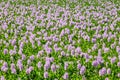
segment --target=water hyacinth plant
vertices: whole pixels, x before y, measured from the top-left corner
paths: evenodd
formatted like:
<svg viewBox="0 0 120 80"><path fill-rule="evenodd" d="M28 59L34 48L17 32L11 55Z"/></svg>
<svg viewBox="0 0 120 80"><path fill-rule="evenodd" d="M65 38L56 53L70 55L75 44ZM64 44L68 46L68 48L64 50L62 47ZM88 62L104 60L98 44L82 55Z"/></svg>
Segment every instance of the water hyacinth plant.
<svg viewBox="0 0 120 80"><path fill-rule="evenodd" d="M0 80L120 80L120 6L120 0L61 0L34 0L36 1L30 0L1 0L0 3Z"/></svg>

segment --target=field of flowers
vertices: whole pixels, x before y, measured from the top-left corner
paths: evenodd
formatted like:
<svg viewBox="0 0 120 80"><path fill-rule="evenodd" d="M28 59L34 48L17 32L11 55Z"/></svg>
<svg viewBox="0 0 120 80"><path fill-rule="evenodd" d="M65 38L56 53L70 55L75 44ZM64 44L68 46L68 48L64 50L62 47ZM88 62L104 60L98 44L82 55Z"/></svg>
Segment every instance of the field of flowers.
<svg viewBox="0 0 120 80"><path fill-rule="evenodd" d="M118 0L60 0L4 0L0 0L0 80L120 80L120 1Z"/></svg>

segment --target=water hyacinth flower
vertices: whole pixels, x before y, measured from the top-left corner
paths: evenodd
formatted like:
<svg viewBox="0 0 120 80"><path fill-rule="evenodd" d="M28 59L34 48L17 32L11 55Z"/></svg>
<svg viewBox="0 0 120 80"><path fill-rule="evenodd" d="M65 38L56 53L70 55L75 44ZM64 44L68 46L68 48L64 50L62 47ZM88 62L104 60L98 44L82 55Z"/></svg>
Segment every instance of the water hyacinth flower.
<svg viewBox="0 0 120 80"><path fill-rule="evenodd" d="M109 48L104 48L104 53L107 53L109 50Z"/></svg>
<svg viewBox="0 0 120 80"><path fill-rule="evenodd" d="M52 64L51 67L52 72L55 72L56 69L56 65L54 64Z"/></svg>
<svg viewBox="0 0 120 80"><path fill-rule="evenodd" d="M52 50L51 48L45 48L46 53L49 54L53 51Z"/></svg>
<svg viewBox="0 0 120 80"><path fill-rule="evenodd" d="M110 46L112 49L115 48L115 44L111 44L111 46Z"/></svg>
<svg viewBox="0 0 120 80"><path fill-rule="evenodd" d="M45 61L49 61L50 63L50 57L45 57Z"/></svg>
<svg viewBox="0 0 120 80"><path fill-rule="evenodd" d="M117 66L120 67L120 62L119 63L118 61Z"/></svg>
<svg viewBox="0 0 120 80"><path fill-rule="evenodd" d="M116 50L119 54L120 52L120 47L118 46L116 46Z"/></svg>
<svg viewBox="0 0 120 80"><path fill-rule="evenodd" d="M120 73L118 73L117 76L118 77L120 78Z"/></svg>
<svg viewBox="0 0 120 80"><path fill-rule="evenodd" d="M86 52L84 55L85 59L89 59L89 56Z"/></svg>
<svg viewBox="0 0 120 80"><path fill-rule="evenodd" d="M30 60L34 60L34 55L32 55L31 57L30 55Z"/></svg>
<svg viewBox="0 0 120 80"><path fill-rule="evenodd" d="M16 69L14 68L12 68L11 71L12 74L16 74Z"/></svg>
<svg viewBox="0 0 120 80"><path fill-rule="evenodd" d="M18 67L21 72L23 68L22 60L19 59L17 62L17 67Z"/></svg>
<svg viewBox="0 0 120 80"><path fill-rule="evenodd" d="M14 38L11 43L13 46L16 44L16 40Z"/></svg>
<svg viewBox="0 0 120 80"><path fill-rule="evenodd" d="M29 65L31 64L31 60L29 58L27 61L28 66Z"/></svg>
<svg viewBox="0 0 120 80"><path fill-rule="evenodd" d="M10 70L11 68L11 73L14 74L16 74L15 64L13 63L12 62L11 66Z"/></svg>
<svg viewBox="0 0 120 80"><path fill-rule="evenodd" d="M98 52L98 56L101 56L101 49L99 49Z"/></svg>
<svg viewBox="0 0 120 80"><path fill-rule="evenodd" d="M94 37L92 40L92 43L95 43L96 41L96 39Z"/></svg>
<svg viewBox="0 0 120 80"><path fill-rule="evenodd" d="M39 58L42 54L43 56L44 51L42 49L40 52L39 50L37 55Z"/></svg>
<svg viewBox="0 0 120 80"><path fill-rule="evenodd" d="M80 54L81 52L81 48L79 47L75 49L75 52Z"/></svg>
<svg viewBox="0 0 120 80"><path fill-rule="evenodd" d="M93 51L97 49L97 44L94 44L94 46L92 48Z"/></svg>
<svg viewBox="0 0 120 80"><path fill-rule="evenodd" d="M38 68L41 68L42 65L40 61L39 61L37 65Z"/></svg>
<svg viewBox="0 0 120 80"><path fill-rule="evenodd" d="M8 68L6 66L2 66L1 69L1 71L7 72Z"/></svg>
<svg viewBox="0 0 120 80"><path fill-rule="evenodd" d="M11 69L15 68L15 64L13 62L11 65Z"/></svg>
<svg viewBox="0 0 120 80"><path fill-rule="evenodd" d="M54 61L54 57L51 57L50 60L50 62L53 62Z"/></svg>
<svg viewBox="0 0 120 80"><path fill-rule="evenodd" d="M44 78L48 78L48 72L44 72Z"/></svg>
<svg viewBox="0 0 120 80"><path fill-rule="evenodd" d="M2 29L5 30L6 30L8 26L7 27L7 23L5 23L2 25Z"/></svg>
<svg viewBox="0 0 120 80"><path fill-rule="evenodd" d="M111 74L111 69L109 67L107 70L107 74Z"/></svg>
<svg viewBox="0 0 120 80"><path fill-rule="evenodd" d="M96 60L97 60L99 64L104 63L104 61L102 57L103 56L97 56Z"/></svg>
<svg viewBox="0 0 120 80"><path fill-rule="evenodd" d="M105 80L109 80L109 78L105 78Z"/></svg>
<svg viewBox="0 0 120 80"><path fill-rule="evenodd" d="M103 68L99 70L99 76L102 76L106 74L107 72L106 68Z"/></svg>
<svg viewBox="0 0 120 80"><path fill-rule="evenodd" d="M64 64L64 70L67 70L68 66L68 63L66 61Z"/></svg>
<svg viewBox="0 0 120 80"><path fill-rule="evenodd" d="M30 71L31 71L35 68L31 66L29 67Z"/></svg>
<svg viewBox="0 0 120 80"><path fill-rule="evenodd" d="M1 71L7 72L8 68L8 66L7 62L4 62L2 68L1 66Z"/></svg>
<svg viewBox="0 0 120 80"><path fill-rule="evenodd" d="M23 64L19 64L18 67L21 72L23 69Z"/></svg>
<svg viewBox="0 0 120 80"><path fill-rule="evenodd" d="M46 61L45 66L44 64L44 69L45 71L49 69L50 67L50 61Z"/></svg>
<svg viewBox="0 0 120 80"><path fill-rule="evenodd" d="M63 76L63 79L68 79L69 77L68 73L66 71Z"/></svg>
<svg viewBox="0 0 120 80"><path fill-rule="evenodd" d="M4 49L4 54L7 54L8 52L8 50L6 49Z"/></svg>
<svg viewBox="0 0 120 80"><path fill-rule="evenodd" d="M22 56L22 60L25 60L26 58L27 57L23 54L20 56Z"/></svg>
<svg viewBox="0 0 120 80"><path fill-rule="evenodd" d="M97 65L98 67L99 62L95 60L92 62L92 66L96 67Z"/></svg>
<svg viewBox="0 0 120 80"><path fill-rule="evenodd" d="M30 72L29 68L27 69L26 70L26 74L30 74Z"/></svg>
<svg viewBox="0 0 120 80"><path fill-rule="evenodd" d="M80 70L80 74L83 75L85 73L86 69L85 65L84 67L83 65Z"/></svg>
<svg viewBox="0 0 120 80"><path fill-rule="evenodd" d="M6 80L4 76L0 76L0 80Z"/></svg>
<svg viewBox="0 0 120 80"><path fill-rule="evenodd" d="M23 53L22 54L23 49L21 47L18 52L18 54L22 55Z"/></svg>
<svg viewBox="0 0 120 80"><path fill-rule="evenodd" d="M75 51L73 50L71 50L71 55L74 56L75 55Z"/></svg>
<svg viewBox="0 0 120 80"><path fill-rule="evenodd" d="M81 64L79 62L77 65L77 69L81 70L79 69L81 69Z"/></svg>
<svg viewBox="0 0 120 80"><path fill-rule="evenodd" d="M31 66L30 67L26 69L26 74L30 74L31 72L31 70L32 72L34 68Z"/></svg>
<svg viewBox="0 0 120 80"><path fill-rule="evenodd" d="M116 59L116 57L112 57L114 58L111 58L110 62L111 60L111 64L115 63Z"/></svg>
<svg viewBox="0 0 120 80"><path fill-rule="evenodd" d="M22 41L20 44L20 48L23 48L24 47L24 43Z"/></svg>
<svg viewBox="0 0 120 80"><path fill-rule="evenodd" d="M65 52L63 50L61 53L62 56L65 56Z"/></svg>

